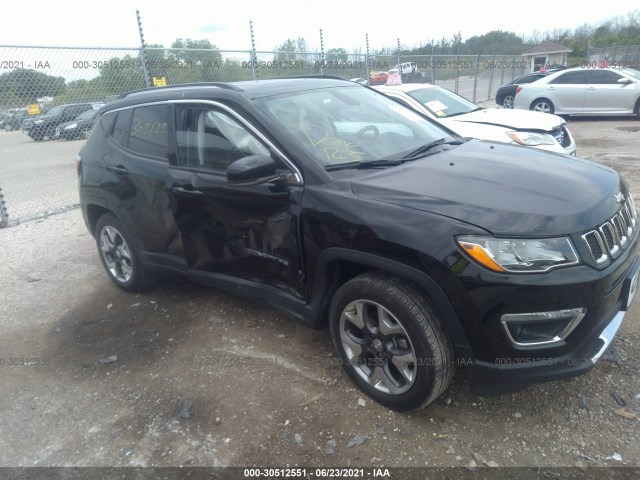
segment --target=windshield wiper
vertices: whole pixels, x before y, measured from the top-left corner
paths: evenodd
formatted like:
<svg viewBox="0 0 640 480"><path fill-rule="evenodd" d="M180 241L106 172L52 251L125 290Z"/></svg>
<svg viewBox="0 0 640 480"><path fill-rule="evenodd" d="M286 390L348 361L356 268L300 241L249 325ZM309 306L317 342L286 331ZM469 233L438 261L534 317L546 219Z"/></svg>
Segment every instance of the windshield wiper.
<svg viewBox="0 0 640 480"><path fill-rule="evenodd" d="M345 169L364 169L381 167L394 166L401 164L407 161L406 159L395 159L391 160L387 159L379 159L377 160L371 160L356 162L350 162L338 164L328 165L324 168L328 171L333 171Z"/></svg>
<svg viewBox="0 0 640 480"><path fill-rule="evenodd" d="M459 145L464 142L457 140L449 141L445 141L445 137L437 140L430 142L410 152L401 158L405 160L411 159L420 155L426 153L433 148L440 145Z"/></svg>
<svg viewBox="0 0 640 480"><path fill-rule="evenodd" d="M445 141L445 137L426 144L416 149L400 158L392 159L385 159L369 160L357 162L351 162L329 165L325 166L325 170L329 171L333 171L345 169L366 169L392 166L396 166L412 160L417 160L419 156L426 153L431 149L440 145L460 145L465 141L457 140Z"/></svg>
<svg viewBox="0 0 640 480"><path fill-rule="evenodd" d="M400 159L391 160L387 159L380 159L376 160L371 160L359 162L357 168L361 169L381 167L401 165L403 163L408 160Z"/></svg>
<svg viewBox="0 0 640 480"><path fill-rule="evenodd" d="M446 115L446 117L440 117L443 118L448 118L457 116L474 112L485 109L481 107L478 107L468 111L462 111Z"/></svg>

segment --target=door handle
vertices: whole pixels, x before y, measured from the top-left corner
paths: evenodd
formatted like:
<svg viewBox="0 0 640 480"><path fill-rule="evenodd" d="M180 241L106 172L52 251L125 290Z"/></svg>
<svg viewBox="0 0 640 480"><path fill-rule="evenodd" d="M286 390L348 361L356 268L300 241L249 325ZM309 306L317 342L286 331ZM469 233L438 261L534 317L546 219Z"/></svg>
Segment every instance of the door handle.
<svg viewBox="0 0 640 480"><path fill-rule="evenodd" d="M125 175L123 174L128 174L128 169L126 168L122 165L117 165L119 166L108 166L107 169L111 170L118 174Z"/></svg>
<svg viewBox="0 0 640 480"><path fill-rule="evenodd" d="M172 190L174 193L192 195L204 195L204 192L203 192L192 187L173 187Z"/></svg>
<svg viewBox="0 0 640 480"><path fill-rule="evenodd" d="M555 87L547 87L547 90L555 90Z"/></svg>

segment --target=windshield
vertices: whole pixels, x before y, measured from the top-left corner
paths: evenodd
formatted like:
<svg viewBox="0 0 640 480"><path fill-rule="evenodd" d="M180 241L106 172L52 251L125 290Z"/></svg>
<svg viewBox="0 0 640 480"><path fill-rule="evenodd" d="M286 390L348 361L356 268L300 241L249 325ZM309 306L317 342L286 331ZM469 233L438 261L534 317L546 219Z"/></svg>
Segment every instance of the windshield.
<svg viewBox="0 0 640 480"><path fill-rule="evenodd" d="M258 103L266 111L306 149L310 156L324 166L387 159L399 159L408 153L425 144L443 138L447 141L455 140L448 132L414 112L379 93L366 88L339 87L311 90L259 99Z"/></svg>
<svg viewBox="0 0 640 480"><path fill-rule="evenodd" d="M622 68L624 69L620 69L620 71L637 79L638 80L640 80L640 71L634 69L626 68Z"/></svg>
<svg viewBox="0 0 640 480"><path fill-rule="evenodd" d="M76 118L76 120L89 120L96 115L97 111L98 110L87 110Z"/></svg>
<svg viewBox="0 0 640 480"><path fill-rule="evenodd" d="M48 111L44 116L49 117L53 117L61 115L64 109L64 107L62 106L57 106Z"/></svg>
<svg viewBox="0 0 640 480"><path fill-rule="evenodd" d="M428 111L438 118L445 118L466 113L477 110L481 108L462 97L448 90L437 87L432 87L405 92L426 107Z"/></svg>

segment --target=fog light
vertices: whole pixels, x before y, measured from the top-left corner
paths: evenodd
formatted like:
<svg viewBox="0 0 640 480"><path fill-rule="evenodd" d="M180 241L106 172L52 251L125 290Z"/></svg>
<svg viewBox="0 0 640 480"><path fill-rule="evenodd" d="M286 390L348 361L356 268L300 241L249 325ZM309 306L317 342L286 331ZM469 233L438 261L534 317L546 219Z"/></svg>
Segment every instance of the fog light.
<svg viewBox="0 0 640 480"><path fill-rule="evenodd" d="M512 344L516 346L529 346L548 345L561 342L573 331L586 314L586 307L546 312L538 312L514 314L506 314L501 317L501 321L507 336Z"/></svg>

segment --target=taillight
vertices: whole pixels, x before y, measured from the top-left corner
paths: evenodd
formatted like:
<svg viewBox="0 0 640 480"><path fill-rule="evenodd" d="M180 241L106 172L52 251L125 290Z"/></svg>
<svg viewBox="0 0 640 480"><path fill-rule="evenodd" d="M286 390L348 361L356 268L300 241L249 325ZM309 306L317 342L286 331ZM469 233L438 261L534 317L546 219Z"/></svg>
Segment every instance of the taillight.
<svg viewBox="0 0 640 480"><path fill-rule="evenodd" d="M77 154L76 157L76 168L78 175L80 172L82 158L80 154Z"/></svg>
<svg viewBox="0 0 640 480"><path fill-rule="evenodd" d="M522 86L518 86L516 89L516 95L522 90Z"/></svg>

